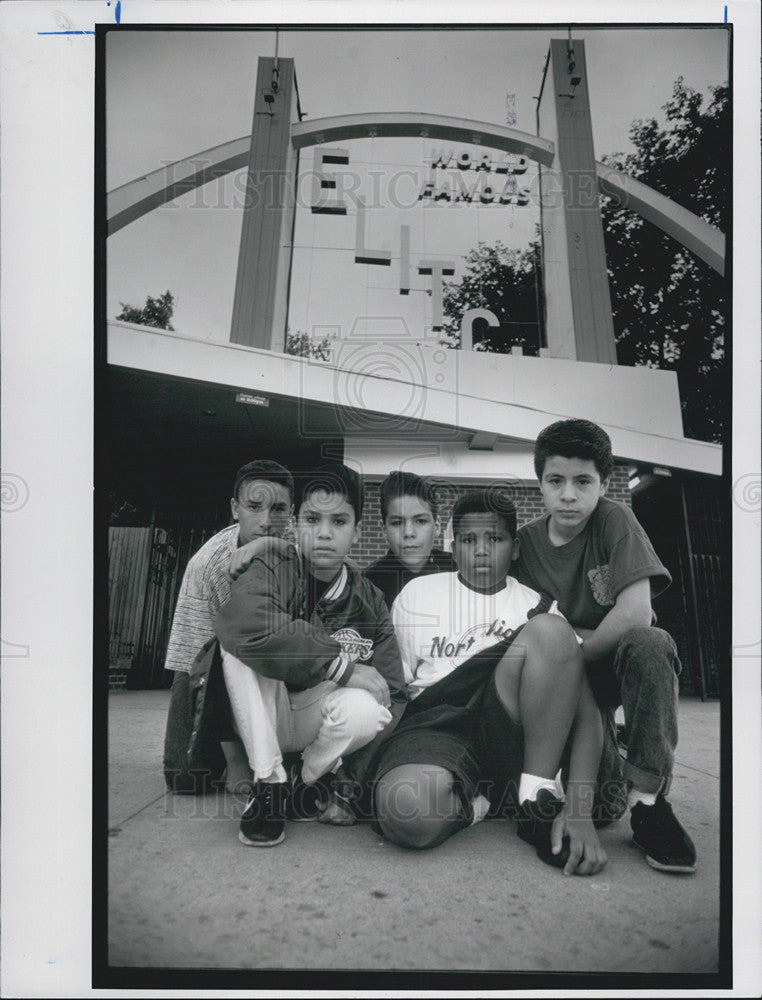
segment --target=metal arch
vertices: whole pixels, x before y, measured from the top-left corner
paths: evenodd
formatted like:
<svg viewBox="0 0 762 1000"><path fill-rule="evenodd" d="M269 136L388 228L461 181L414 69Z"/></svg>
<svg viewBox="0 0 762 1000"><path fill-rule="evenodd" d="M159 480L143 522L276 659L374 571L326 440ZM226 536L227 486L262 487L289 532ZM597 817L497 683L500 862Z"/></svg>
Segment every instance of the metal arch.
<svg viewBox="0 0 762 1000"><path fill-rule="evenodd" d="M241 138L224 143L137 178L107 193L107 232L109 236L158 207L194 189L243 167L248 164L251 135L246 135Z"/></svg>
<svg viewBox="0 0 762 1000"><path fill-rule="evenodd" d="M414 113L377 113L324 118L292 125L292 142L296 150L325 142L374 137L420 137L485 146L528 157L547 167L553 165L554 143L514 129L483 122ZM247 165L251 137L247 135L196 154L120 186L107 194L107 233L111 235L154 209L200 186ZM668 198L624 173L596 161L598 188L602 194L613 197L674 238L722 275L725 269L725 235L718 229Z"/></svg>
<svg viewBox="0 0 762 1000"><path fill-rule="evenodd" d="M421 137L486 146L525 156L547 166L553 162L554 143L517 130L481 122L434 115L379 113L325 118L293 124L291 128L292 144L297 149L341 139L366 138L381 135L391 137ZM111 235L152 210L197 187L247 165L251 136L245 136L198 153L136 179L107 194L107 234Z"/></svg>
<svg viewBox="0 0 762 1000"><path fill-rule="evenodd" d="M328 142L372 137L425 138L479 145L525 156L547 166L552 165L555 149L552 142L518 130L480 121L416 113L373 113L331 117L293 125L291 131L293 147L299 149Z"/></svg>
<svg viewBox="0 0 762 1000"><path fill-rule="evenodd" d="M599 193L616 198L624 207L632 210L676 240L722 275L725 273L725 233L665 196L627 174L616 170L596 160L596 169Z"/></svg>

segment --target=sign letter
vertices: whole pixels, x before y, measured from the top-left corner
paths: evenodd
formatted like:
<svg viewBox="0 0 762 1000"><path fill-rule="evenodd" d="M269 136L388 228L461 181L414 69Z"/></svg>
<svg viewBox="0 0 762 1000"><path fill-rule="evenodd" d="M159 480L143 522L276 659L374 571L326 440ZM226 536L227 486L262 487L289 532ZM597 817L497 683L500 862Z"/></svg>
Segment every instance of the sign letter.
<svg viewBox="0 0 762 1000"><path fill-rule="evenodd" d="M432 327L436 330L441 329L443 324L443 298L442 279L444 275L454 275L455 262L449 261L443 261L421 260L418 265L418 274L432 275Z"/></svg>
<svg viewBox="0 0 762 1000"><path fill-rule="evenodd" d="M355 263L374 264L389 266L391 262L391 252L381 250L368 250L365 246L366 209L363 199L357 196L357 205L356 242Z"/></svg>
<svg viewBox="0 0 762 1000"><path fill-rule="evenodd" d="M348 150L335 148L324 148L315 151L313 202L311 208L312 213L323 214L337 214L346 215L347 211L346 203L343 198L336 196L330 199L323 194L327 190L336 190L336 175L323 170L323 165L327 163L348 165L349 159Z"/></svg>

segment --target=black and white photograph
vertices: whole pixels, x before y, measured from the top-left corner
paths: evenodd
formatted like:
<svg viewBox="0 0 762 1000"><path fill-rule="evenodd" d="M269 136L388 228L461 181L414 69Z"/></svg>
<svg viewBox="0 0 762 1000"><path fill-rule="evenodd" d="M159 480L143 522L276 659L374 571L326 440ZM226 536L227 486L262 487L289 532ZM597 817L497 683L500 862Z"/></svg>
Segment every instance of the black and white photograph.
<svg viewBox="0 0 762 1000"><path fill-rule="evenodd" d="M40 7L39 26L11 2L5 26L48 46L89 46L76 71L86 107L73 143L92 172L74 183L62 144L24 180L18 155L3 190L3 237L21 241L11 196L46 181L40 227L4 267L4 395L26 427L25 452L3 416L3 758L13 753L11 818L4 809L4 948L8 995L69 995L74 983L83 991L364 990L618 990L752 992L759 983L759 315L759 155L753 90L738 72L757 73L759 14L744 3L659 11L636 3L627 22L600 21L601 11L543 4L509 22L490 5L393 22L373 5L307 7L123 3ZM58 92L52 79L36 130L60 129L75 71ZM44 953L23 913L25 893L43 893ZM54 259L55 283L84 301L34 301ZM51 795L53 802L25 837L20 812ZM24 344L40 378L11 383ZM23 311L15 273L28 283L28 339L15 337ZM81 928L76 948L60 909L71 895ZM15 869L10 851L38 845L41 857ZM10 710L39 698L39 721ZM7 552L24 585L9 595ZM40 532L46 507L59 503L49 535ZM12 122L10 140L33 132Z"/></svg>

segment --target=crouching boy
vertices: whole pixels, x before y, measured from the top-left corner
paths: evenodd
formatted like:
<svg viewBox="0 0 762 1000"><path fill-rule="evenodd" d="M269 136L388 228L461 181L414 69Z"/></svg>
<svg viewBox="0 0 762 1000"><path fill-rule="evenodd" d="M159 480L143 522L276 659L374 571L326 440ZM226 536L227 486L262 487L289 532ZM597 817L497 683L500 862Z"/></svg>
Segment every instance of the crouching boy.
<svg viewBox="0 0 762 1000"><path fill-rule="evenodd" d="M488 807L511 801L517 807L519 837L534 846L540 859L569 873L594 874L607 863L591 818L602 740L601 718L585 679L583 658L572 629L558 612L554 601L508 577L517 513L508 495L492 489L459 500L453 512L453 553L459 570L412 580L400 593L391 608L411 700L398 727L379 753L376 769L375 802L377 821L385 837L404 847L430 848L484 816ZM571 743L566 801L558 774L568 739Z"/></svg>
<svg viewBox="0 0 762 1000"><path fill-rule="evenodd" d="M665 872L690 873L696 869L696 853L692 840L676 818L666 797L671 783L677 735L678 677L681 667L675 644L668 632L652 626L651 598L661 593L672 580L630 508L605 497L613 467L611 440L602 428L588 420L572 419L554 423L542 431L535 444L534 463L547 513L519 530L516 575L522 582L552 594L584 643L583 650L591 686L605 713L608 734L614 733L614 708L623 705L628 748L623 773L628 785L634 843L644 851L648 865ZM619 771L618 759L612 758L611 764Z"/></svg>
<svg viewBox="0 0 762 1000"><path fill-rule="evenodd" d="M404 681L398 647L381 594L344 560L358 535L362 506L362 490L358 474L338 463L297 478L297 550L288 546L270 547L255 558L232 585L230 597L218 613L215 626L222 653L223 672L235 722L255 778L254 790L241 817L239 839L248 846L272 846L282 841L289 782L283 764L283 751L303 751L301 773L294 776L290 790L293 800L305 800L303 785L311 787L324 775L332 773L331 796L323 818L330 822L353 822L346 789L351 784L342 767L343 758L371 742L392 720L391 706L405 701Z"/></svg>

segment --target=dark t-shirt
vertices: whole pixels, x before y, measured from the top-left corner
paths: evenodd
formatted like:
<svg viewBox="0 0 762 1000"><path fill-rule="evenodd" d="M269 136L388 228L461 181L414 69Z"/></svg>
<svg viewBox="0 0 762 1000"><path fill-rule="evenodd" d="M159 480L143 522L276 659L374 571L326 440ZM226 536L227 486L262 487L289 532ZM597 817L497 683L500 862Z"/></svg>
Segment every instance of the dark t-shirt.
<svg viewBox="0 0 762 1000"><path fill-rule="evenodd" d="M652 598L664 591L671 582L671 576L656 554L648 537L628 506L602 497L582 532L564 545L554 547L548 536L549 515L545 515L520 528L514 546L514 574L522 583L556 597L560 609L572 625L580 628L595 629L613 606L619 593L628 586L644 578L650 579Z"/></svg>
<svg viewBox="0 0 762 1000"><path fill-rule="evenodd" d="M363 575L383 593L387 606L390 610L394 600L405 585L418 577L443 572L453 572L456 567L451 555L439 549L434 548L427 562L418 573L414 573L402 564L394 554L389 549L385 555L365 569Z"/></svg>

